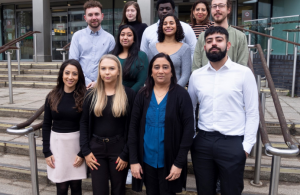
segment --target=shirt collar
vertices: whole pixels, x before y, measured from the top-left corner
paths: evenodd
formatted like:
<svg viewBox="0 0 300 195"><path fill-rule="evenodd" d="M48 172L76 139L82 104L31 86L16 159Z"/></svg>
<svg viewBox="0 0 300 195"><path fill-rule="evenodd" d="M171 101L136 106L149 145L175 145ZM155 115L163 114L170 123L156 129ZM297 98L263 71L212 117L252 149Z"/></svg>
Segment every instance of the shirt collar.
<svg viewBox="0 0 300 195"><path fill-rule="evenodd" d="M86 29L88 34L90 35L94 35L99 36L101 33L103 29L102 28L101 26L100 30L96 31L98 32L93 32L89 27L88 25Z"/></svg>
<svg viewBox="0 0 300 195"><path fill-rule="evenodd" d="M230 69L232 66L232 61L228 55L228 58L224 65L218 70L221 70L225 68ZM216 71L212 66L209 60L208 62L208 68L206 68L212 70Z"/></svg>

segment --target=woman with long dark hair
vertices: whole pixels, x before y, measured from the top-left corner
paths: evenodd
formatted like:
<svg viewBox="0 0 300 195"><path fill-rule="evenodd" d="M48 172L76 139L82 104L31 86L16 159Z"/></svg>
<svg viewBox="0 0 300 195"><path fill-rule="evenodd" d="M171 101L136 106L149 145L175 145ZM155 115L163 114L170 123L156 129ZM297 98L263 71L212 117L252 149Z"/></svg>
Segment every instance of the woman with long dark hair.
<svg viewBox="0 0 300 195"><path fill-rule="evenodd" d="M214 26L214 22L213 22L209 20L210 14L210 8L208 3L204 0L197 0L193 5L191 9L190 19L191 21L190 25L194 31L197 39L201 33L202 32L209 28L210 26Z"/></svg>
<svg viewBox="0 0 300 195"><path fill-rule="evenodd" d="M124 6L122 17L122 20L119 26L119 33L120 31L120 27L121 29L122 25L129 25L133 27L137 33L138 46L140 47L140 45L143 33L147 27L147 24L143 23L142 24L142 19L140 11L140 8L137 2L132 1L128 1Z"/></svg>
<svg viewBox="0 0 300 195"><path fill-rule="evenodd" d="M150 61L157 53L165 53L169 55L174 65L175 70L177 79L180 86L185 87L189 79L191 72L191 67L192 63L191 58L191 51L189 45L185 43L179 42L184 39L184 33L182 27L178 18L172 14L165 15L160 21L157 33L158 33L158 42L154 42L150 43L149 48L147 55Z"/></svg>
<svg viewBox="0 0 300 195"><path fill-rule="evenodd" d="M81 115L84 96L86 92L85 81L84 75L81 66L78 61L72 59L64 62L61 66L59 72L56 86L48 95L45 102L44 120L42 129L43 141L43 153L44 153L47 165L47 174L49 179L56 184L58 195L67 195L69 186L70 186L72 195L81 195L82 193L81 187L82 179L86 178L86 167L84 164L84 159L80 149L79 134L79 123Z"/></svg>
<svg viewBox="0 0 300 195"><path fill-rule="evenodd" d="M187 154L192 143L194 132L194 120L192 103L189 95L186 90L178 85L174 66L169 56L163 53L159 53L151 60L148 71L148 75L145 87L140 90L136 97L133 108L131 118L128 141L131 171L133 176L132 189L135 191L141 191L144 182L145 183L147 195L173 195L180 192L186 187L187 171Z"/></svg>
<svg viewBox="0 0 300 195"><path fill-rule="evenodd" d="M128 170L127 166L129 157L127 143L128 131L131 113L131 110L135 96L135 92L131 89L122 85L122 68L120 62L114 55L109 54L103 56L100 60L99 64L97 81L95 87L88 91L83 106L83 112L80 123L80 145L87 164L91 170L93 194L98 195L109 195L109 179L111 184L111 195L125 195L125 186Z"/></svg>
<svg viewBox="0 0 300 195"><path fill-rule="evenodd" d="M138 38L134 28L129 25L124 25L120 27L120 30L116 39L116 43L115 47L111 53L116 56L117 56L121 63L123 71L123 85L132 88L136 93L143 86L147 76L148 60L147 56L144 52L140 50L138 43Z"/></svg>

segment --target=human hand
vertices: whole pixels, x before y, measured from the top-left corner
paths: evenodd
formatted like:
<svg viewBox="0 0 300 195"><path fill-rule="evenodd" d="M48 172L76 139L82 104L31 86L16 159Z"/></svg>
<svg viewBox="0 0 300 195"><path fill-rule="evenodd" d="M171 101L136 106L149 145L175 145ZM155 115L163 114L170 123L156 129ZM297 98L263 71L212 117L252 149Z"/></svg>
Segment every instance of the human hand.
<svg viewBox="0 0 300 195"><path fill-rule="evenodd" d="M46 158L45 159L48 166L54 169L55 168L55 164L53 163L55 163L55 159L53 155L50 156Z"/></svg>
<svg viewBox="0 0 300 195"><path fill-rule="evenodd" d="M178 179L180 177L182 169L177 167L173 164L171 168L170 173L166 178L166 180L171 181Z"/></svg>
<svg viewBox="0 0 300 195"><path fill-rule="evenodd" d="M127 167L128 163L129 162L123 161L119 156L116 162L116 164L118 164L116 168L116 170L121 171Z"/></svg>
<svg viewBox="0 0 300 195"><path fill-rule="evenodd" d="M89 89L95 86L96 82L93 82L89 83L86 87L86 89Z"/></svg>
<svg viewBox="0 0 300 195"><path fill-rule="evenodd" d="M91 169L92 170L96 169L97 170L99 169L95 166L97 165L100 166L100 165L97 161L97 160L93 154L92 151L89 155L85 156L86 163Z"/></svg>
<svg viewBox="0 0 300 195"><path fill-rule="evenodd" d="M246 158L248 158L249 154L245 151Z"/></svg>
<svg viewBox="0 0 300 195"><path fill-rule="evenodd" d="M133 177L137 179L142 179L141 174L143 174L143 171L141 165L138 163L134 164L131 164L131 172Z"/></svg>
<svg viewBox="0 0 300 195"><path fill-rule="evenodd" d="M78 156L77 155L73 164L74 167L80 167L84 161L84 159Z"/></svg>

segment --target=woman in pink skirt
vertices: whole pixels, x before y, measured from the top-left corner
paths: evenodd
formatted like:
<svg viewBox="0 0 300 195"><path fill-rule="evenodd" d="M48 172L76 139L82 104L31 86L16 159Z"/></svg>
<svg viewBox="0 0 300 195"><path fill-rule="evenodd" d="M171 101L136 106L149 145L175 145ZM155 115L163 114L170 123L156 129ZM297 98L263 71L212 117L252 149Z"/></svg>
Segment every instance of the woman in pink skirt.
<svg viewBox="0 0 300 195"><path fill-rule="evenodd" d="M70 186L72 195L81 195L82 193L81 187L82 179L86 178L86 167L84 163L84 159L80 149L79 136L79 123L82 111L82 107L84 96L86 91L84 74L79 62L75 60L66 60L61 66L57 81L57 85L48 95L45 102L44 121L42 130L43 134L43 151L46 160L48 177L52 182L56 183L57 189L57 195L67 195L69 186Z"/></svg>

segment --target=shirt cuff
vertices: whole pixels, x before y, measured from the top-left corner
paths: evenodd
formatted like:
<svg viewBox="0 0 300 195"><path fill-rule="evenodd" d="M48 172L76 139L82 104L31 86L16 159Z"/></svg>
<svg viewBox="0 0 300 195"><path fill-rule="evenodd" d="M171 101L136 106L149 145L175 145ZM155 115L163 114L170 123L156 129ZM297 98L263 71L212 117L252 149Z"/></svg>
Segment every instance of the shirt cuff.
<svg viewBox="0 0 300 195"><path fill-rule="evenodd" d="M246 142L241 143L243 144L244 151L246 151L249 155L253 146L253 144L250 144Z"/></svg>

